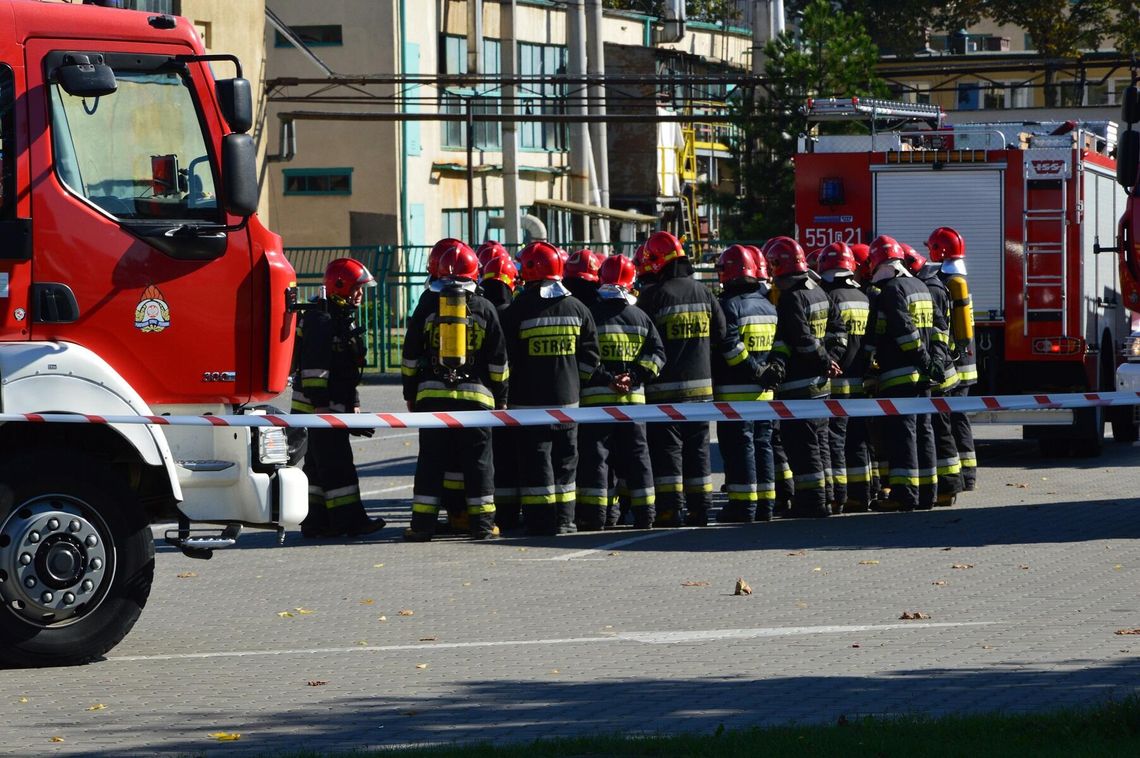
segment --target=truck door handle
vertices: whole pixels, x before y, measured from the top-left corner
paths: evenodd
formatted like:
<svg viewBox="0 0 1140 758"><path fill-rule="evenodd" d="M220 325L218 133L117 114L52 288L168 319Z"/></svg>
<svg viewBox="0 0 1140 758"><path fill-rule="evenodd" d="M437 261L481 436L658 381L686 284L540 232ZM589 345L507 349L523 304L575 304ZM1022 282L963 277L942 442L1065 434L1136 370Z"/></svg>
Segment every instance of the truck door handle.
<svg viewBox="0 0 1140 758"><path fill-rule="evenodd" d="M79 319L79 307L73 291L66 284L45 282L32 284L33 322L38 323L73 323Z"/></svg>

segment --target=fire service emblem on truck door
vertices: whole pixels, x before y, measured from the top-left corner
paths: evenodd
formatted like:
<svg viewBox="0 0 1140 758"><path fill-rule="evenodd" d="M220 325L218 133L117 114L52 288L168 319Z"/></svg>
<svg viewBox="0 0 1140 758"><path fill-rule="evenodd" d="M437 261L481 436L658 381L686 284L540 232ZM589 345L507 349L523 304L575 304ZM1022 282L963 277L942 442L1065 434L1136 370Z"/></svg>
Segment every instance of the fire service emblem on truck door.
<svg viewBox="0 0 1140 758"><path fill-rule="evenodd" d="M153 285L149 285L142 293L140 300L135 309L135 327L143 332L160 332L170 326L170 316L169 307L159 289Z"/></svg>

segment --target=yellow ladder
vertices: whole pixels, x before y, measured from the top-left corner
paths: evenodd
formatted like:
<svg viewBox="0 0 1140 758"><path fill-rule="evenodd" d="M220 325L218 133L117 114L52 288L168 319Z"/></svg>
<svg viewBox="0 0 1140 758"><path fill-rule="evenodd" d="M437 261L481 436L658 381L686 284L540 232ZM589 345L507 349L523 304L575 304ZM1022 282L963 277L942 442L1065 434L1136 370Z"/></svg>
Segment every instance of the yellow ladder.
<svg viewBox="0 0 1140 758"><path fill-rule="evenodd" d="M691 244L694 259L699 261L701 253L701 244L696 194L697 166L695 147L695 129L693 125L682 126L683 145L679 151L678 160L679 172L681 180L681 196L682 222L684 239Z"/></svg>

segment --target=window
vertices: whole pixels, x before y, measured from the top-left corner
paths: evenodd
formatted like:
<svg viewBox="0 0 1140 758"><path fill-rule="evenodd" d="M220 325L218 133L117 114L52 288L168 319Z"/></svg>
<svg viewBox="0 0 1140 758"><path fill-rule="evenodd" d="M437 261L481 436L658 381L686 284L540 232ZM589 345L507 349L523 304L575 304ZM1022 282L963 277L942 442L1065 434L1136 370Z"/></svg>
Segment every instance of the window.
<svg viewBox="0 0 1140 758"><path fill-rule="evenodd" d="M342 29L341 25L310 25L308 26L293 26L289 28L296 35L309 47L324 46L343 46ZM275 48L292 47L292 43L278 30L275 34Z"/></svg>
<svg viewBox="0 0 1140 758"><path fill-rule="evenodd" d="M502 241L505 231L501 228L489 228L489 218L503 215L503 208L476 208L475 213L475 224L476 238L469 243L474 246L485 240L492 239ZM444 209L443 214L443 224L442 237L451 237L464 240L468 239L468 215L466 209Z"/></svg>
<svg viewBox="0 0 1140 758"><path fill-rule="evenodd" d="M1032 106L1032 89L1024 82L1018 82L1016 83L1010 83L1008 87L1008 107L1013 108L1028 108Z"/></svg>
<svg viewBox="0 0 1140 758"><path fill-rule="evenodd" d="M181 15L181 3L177 0L124 0L121 5L125 9L173 15Z"/></svg>
<svg viewBox="0 0 1140 758"><path fill-rule="evenodd" d="M567 62L567 49L561 46L519 43L519 57L520 75L548 79L556 75L565 73ZM524 114L560 114L565 112L565 107L558 99L566 97L565 86L545 83L519 86L518 93ZM565 125L539 122L524 122L519 124L520 146L526 149L557 151L566 150L568 145L568 130Z"/></svg>
<svg viewBox="0 0 1140 758"><path fill-rule="evenodd" d="M1087 86L1087 105L1092 106L1109 106L1115 104L1115 91L1112 80L1105 80L1107 81L1096 83L1089 83Z"/></svg>
<svg viewBox="0 0 1140 758"><path fill-rule="evenodd" d="M999 109L1003 109L1007 107L1007 92L1005 86L989 85L983 88L982 93L982 107L987 110Z"/></svg>
<svg viewBox="0 0 1140 758"><path fill-rule="evenodd" d="M496 114L500 112L498 101L500 93L497 87L484 89L474 88L451 88L440 95L440 108L443 113L465 115L468 103L474 114ZM440 72L446 74L467 74L467 38L462 36L441 35L439 49L439 62ZM477 121L475 125L474 148L484 150L501 150L501 124L493 121ZM442 145L449 148L466 148L466 124L461 121L447 121L442 123ZM484 75L499 75L501 46L500 40L484 38L482 52Z"/></svg>
<svg viewBox="0 0 1140 758"><path fill-rule="evenodd" d="M980 96L981 90L979 83L975 82L964 82L957 85L957 110L975 110L979 109L981 102Z"/></svg>
<svg viewBox="0 0 1140 758"><path fill-rule="evenodd" d="M1055 86L1058 94L1058 105L1061 107L1074 107L1084 105L1084 86L1079 80L1066 80L1057 82Z"/></svg>
<svg viewBox="0 0 1140 758"><path fill-rule="evenodd" d="M352 191L352 175L353 169L349 167L332 168L284 169L284 195L350 195Z"/></svg>

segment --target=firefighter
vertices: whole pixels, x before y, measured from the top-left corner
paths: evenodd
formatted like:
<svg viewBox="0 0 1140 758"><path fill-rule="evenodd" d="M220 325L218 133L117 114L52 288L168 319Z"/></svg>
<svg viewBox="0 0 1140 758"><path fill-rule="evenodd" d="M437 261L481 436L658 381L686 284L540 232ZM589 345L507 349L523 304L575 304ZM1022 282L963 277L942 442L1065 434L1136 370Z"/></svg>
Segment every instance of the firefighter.
<svg viewBox="0 0 1140 758"><path fill-rule="evenodd" d="M495 475L495 522L503 530L517 528L520 523L520 512L517 455L517 430L506 427L497 427L492 429ZM500 317L512 301L517 279L517 269L515 263L504 251L504 255L491 258L481 269L481 293L496 309Z"/></svg>
<svg viewBox="0 0 1140 758"><path fill-rule="evenodd" d="M878 367L876 396L886 398L904 398L925 397L931 382L940 382L943 377L941 368L931 356L931 335L934 323L933 301L927 287L909 274L903 263L903 249L893 238L882 234L871 243L868 261L872 281L879 289L875 299L874 326L869 332L865 347L869 360L873 359ZM885 415L881 424L884 452L889 464L888 483L890 494L875 502L875 510L912 510L921 507L933 507L936 482L936 458L928 415Z"/></svg>
<svg viewBox="0 0 1140 758"><path fill-rule="evenodd" d="M545 241L534 241L523 248L520 255L522 276L526 286L504 313L503 322L514 379L510 402L512 408L573 406L579 403L581 383L592 378L598 366L598 342L593 319L588 308L574 297L562 283L563 263L557 249ZM529 426L518 429L520 502L526 533L533 535L551 535L575 532L575 481L578 457L576 424L566 423L547 426Z"/></svg>
<svg viewBox="0 0 1140 758"><path fill-rule="evenodd" d="M772 364L764 383L776 384L776 396L781 399L818 399L828 397L831 377L840 375L839 360L846 349L846 334L841 322L834 317L830 299L810 275L804 251L796 241L787 237L779 237L768 244L768 258L774 282L779 291L777 306L777 329L772 354ZM794 479L795 493L788 517L825 517L830 515L826 486L826 458L823 451L828 444L826 419L781 421L781 434Z"/></svg>
<svg viewBox="0 0 1140 758"><path fill-rule="evenodd" d="M658 282L638 299L638 304L653 320L665 345L666 363L660 375L647 389L647 399L654 403L710 400L713 395L711 368L711 350L715 347L731 367L747 362L748 354L739 340L729 338L721 305L708 288L693 278L693 270L679 240L669 232L657 231L645 243L645 265ZM707 422L652 423L648 430L657 504L656 527L707 526L712 493L711 468L709 454L709 430Z"/></svg>
<svg viewBox="0 0 1140 758"><path fill-rule="evenodd" d="M598 296L590 308L597 328L600 353L600 367L581 394L581 406L645 404L645 384L658 376L665 361L664 349L654 324L644 312L633 306L638 300L632 293L636 272L629 258L616 255L605 259L600 267ZM614 499L610 487L611 473L619 473L627 489L635 528L650 528L655 517L655 499L653 477L644 423L615 424L584 424L579 431L579 446L577 519L580 530L596 530L617 521L609 516Z"/></svg>
<svg viewBox="0 0 1140 758"><path fill-rule="evenodd" d="M864 397L863 378L865 371L863 345L870 311L869 300L855 279L856 259L851 247L843 242L833 242L824 248L818 263L823 288L838 311L847 333L846 350L838 363L842 373L831 380L831 396L839 400ZM865 418L836 417L828 422L834 485L832 513L866 511L871 501L871 473L872 465Z"/></svg>
<svg viewBox="0 0 1140 758"><path fill-rule="evenodd" d="M717 421L717 435L724 466L728 503L718 514L717 521L724 523L746 523L772 520L775 500L775 473L771 441L772 421ZM729 335L737 334L748 353L756 361L765 362L772 347L776 328L776 309L767 298L768 274L766 261L758 250L733 244L722 252L716 266L723 291L720 299ZM773 391L759 385L752 361L730 367L724 360L713 360L714 398L719 401L752 401L773 399Z"/></svg>
<svg viewBox="0 0 1140 758"><path fill-rule="evenodd" d="M953 392L960 382L951 356L949 331L951 315L951 303L949 291L939 275L939 264L928 264L928 260L908 244L900 243L904 253L904 264L910 273L925 284L930 291L934 308L934 327L932 333L931 355L943 365L944 375L943 381L930 387L930 396L941 397ZM962 487L960 459L957 452L949 413L929 414L936 454L937 482L936 506L951 506Z"/></svg>
<svg viewBox="0 0 1140 758"><path fill-rule="evenodd" d="M940 275L951 294L951 349L959 379L958 386L947 396L960 397L968 395L971 387L978 382L974 336L974 319L966 272L964 239L957 231L949 227L939 227L932 232L926 243L932 261L941 264ZM969 418L963 413L951 413L951 424L962 468L962 490L969 491L975 489L977 469L976 450Z"/></svg>
<svg viewBox="0 0 1140 758"><path fill-rule="evenodd" d="M317 299L304 313L297 334L297 370L293 384L292 409L294 413L318 414L359 412L359 386L365 357L364 329L356 325L355 319L365 288L375 286L375 278L361 262L350 258L340 258L329 263L323 277L324 297ZM384 518L367 516L362 501L349 435L372 437L373 429L312 428L309 434L303 469L309 480L309 511L300 528L304 537L362 536L376 532L385 526Z"/></svg>
<svg viewBox="0 0 1140 758"><path fill-rule="evenodd" d="M599 286L599 270L605 257L586 248L575 251L569 256L564 267L564 284L573 296L588 306L592 305L596 298Z"/></svg>
<svg viewBox="0 0 1140 758"><path fill-rule="evenodd" d="M409 411L485 410L505 407L508 373L506 346L495 307L475 292L479 260L469 246L460 243L443 252L437 262L435 310L417 309L408 324L403 347L404 366L416 365L416 373L404 375L403 393ZM498 535L494 527L494 472L490 427L467 428L419 429L419 455L414 482L411 524L404 534L405 541L422 542L432 539L444 493L445 464L459 458L471 539L487 539Z"/></svg>
<svg viewBox="0 0 1140 758"><path fill-rule="evenodd" d="M500 242L493 240L486 240L477 248L476 253L478 260L480 276L482 276L489 262L494 259L499 258L511 258L505 247Z"/></svg>

